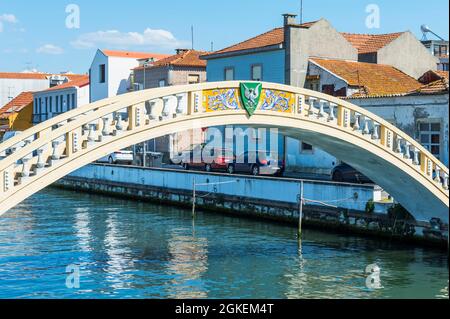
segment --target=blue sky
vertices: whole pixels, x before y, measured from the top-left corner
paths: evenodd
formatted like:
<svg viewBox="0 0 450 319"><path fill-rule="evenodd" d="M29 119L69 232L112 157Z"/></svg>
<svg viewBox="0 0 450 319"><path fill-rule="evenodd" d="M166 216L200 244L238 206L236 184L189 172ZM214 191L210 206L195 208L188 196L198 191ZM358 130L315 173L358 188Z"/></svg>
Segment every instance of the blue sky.
<svg viewBox="0 0 450 319"><path fill-rule="evenodd" d="M67 71L86 73L97 48L121 49L167 53L173 53L176 47L190 47L191 37L191 24L195 29L195 48L201 50L209 50L213 40L215 49L222 48L282 25L282 13L290 12L299 13L300 0L233 0L222 1L202 0L171 0L167 1L139 0L128 1L86 0L63 1L59 0L0 0L0 71L14 72L36 67L39 71L54 72ZM436 33L448 40L448 18L449 2L445 0L304 0L304 21L316 20L322 17L328 19L338 31L361 33L384 33L409 30L421 39L420 24L427 24ZM70 4L76 4L80 10L80 29L66 27L66 7ZM365 22L368 15L365 8L371 4L376 4L380 10L380 23L379 28L368 29Z"/></svg>

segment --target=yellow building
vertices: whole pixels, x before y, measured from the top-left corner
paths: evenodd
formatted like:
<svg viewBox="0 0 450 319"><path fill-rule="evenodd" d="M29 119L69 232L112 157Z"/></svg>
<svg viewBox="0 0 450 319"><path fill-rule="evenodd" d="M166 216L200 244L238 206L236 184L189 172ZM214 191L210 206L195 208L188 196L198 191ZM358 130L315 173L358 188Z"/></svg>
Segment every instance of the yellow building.
<svg viewBox="0 0 450 319"><path fill-rule="evenodd" d="M33 92L23 92L0 109L0 137L2 137L6 131L23 131L31 127L32 127L33 103Z"/></svg>

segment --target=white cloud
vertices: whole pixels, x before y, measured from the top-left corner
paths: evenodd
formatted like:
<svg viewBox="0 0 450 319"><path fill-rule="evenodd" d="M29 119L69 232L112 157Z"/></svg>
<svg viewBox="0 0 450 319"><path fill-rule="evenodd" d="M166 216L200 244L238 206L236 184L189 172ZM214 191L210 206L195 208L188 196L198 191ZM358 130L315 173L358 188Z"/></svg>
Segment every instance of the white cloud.
<svg viewBox="0 0 450 319"><path fill-rule="evenodd" d="M164 30L159 30L147 28L143 33L135 32L122 32L115 30L93 32L80 35L75 41L71 42L72 46L79 49L96 48L106 46L125 49L133 46L138 47L154 48L171 49L180 47L187 44L186 43L175 38L171 32Z"/></svg>
<svg viewBox="0 0 450 319"><path fill-rule="evenodd" d="M38 53L55 55L59 55L63 53L64 51L63 49L59 47L52 44L47 44L43 46L42 46L35 51Z"/></svg>
<svg viewBox="0 0 450 319"><path fill-rule="evenodd" d="M8 23L13 24L18 23L18 19L12 14L1 14L0 17L0 31L1 33L4 29L4 23Z"/></svg>

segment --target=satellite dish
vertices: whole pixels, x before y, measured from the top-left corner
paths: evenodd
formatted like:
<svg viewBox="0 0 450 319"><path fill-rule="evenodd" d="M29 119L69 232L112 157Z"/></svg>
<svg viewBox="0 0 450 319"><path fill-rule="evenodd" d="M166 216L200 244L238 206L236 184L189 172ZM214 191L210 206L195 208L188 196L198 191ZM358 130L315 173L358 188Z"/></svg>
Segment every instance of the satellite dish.
<svg viewBox="0 0 450 319"><path fill-rule="evenodd" d="M421 25L421 30L423 34L423 40L427 40L427 33L431 33L432 34L438 38L443 41L445 41L444 39L431 30L428 26L424 24L425 25Z"/></svg>
<svg viewBox="0 0 450 319"><path fill-rule="evenodd" d="M431 30L428 26L424 24L425 25L421 25L421 30L424 34L425 33L431 32Z"/></svg>

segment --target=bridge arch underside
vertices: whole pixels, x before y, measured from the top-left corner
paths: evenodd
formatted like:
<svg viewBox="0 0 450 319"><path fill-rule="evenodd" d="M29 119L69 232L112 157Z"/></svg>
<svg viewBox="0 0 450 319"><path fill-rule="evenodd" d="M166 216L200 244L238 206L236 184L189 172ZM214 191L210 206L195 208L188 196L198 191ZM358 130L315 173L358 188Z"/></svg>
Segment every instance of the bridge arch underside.
<svg viewBox="0 0 450 319"><path fill-rule="evenodd" d="M238 125L269 128L276 127L280 133L293 138L299 139L318 147L352 166L371 179L389 193L420 221L429 221L432 217L440 218L443 222L448 223L448 211L449 205L447 197L433 182L405 163L394 153L388 152L380 147L368 141L366 137L356 135L351 130L345 131L325 124L309 121L303 118L294 118L268 114L255 114L250 118L244 113L224 113L213 116L209 115L193 116L163 122L159 125L124 132L110 140L101 143L97 143L91 148L84 150L77 156L62 160L55 164L50 172L36 179L25 187L19 187L10 197L7 203L0 203L5 211L19 203L36 192L44 188L74 171L107 155L113 150L122 149L155 138L196 128L230 125Z"/></svg>

